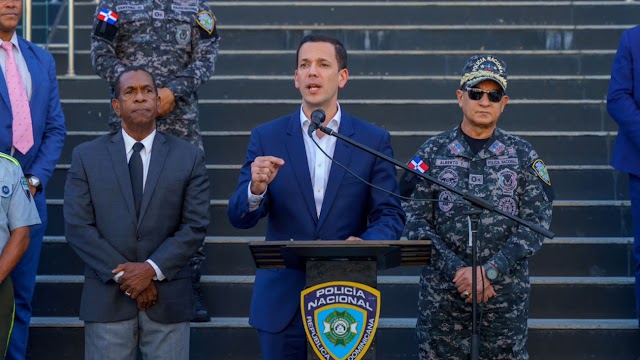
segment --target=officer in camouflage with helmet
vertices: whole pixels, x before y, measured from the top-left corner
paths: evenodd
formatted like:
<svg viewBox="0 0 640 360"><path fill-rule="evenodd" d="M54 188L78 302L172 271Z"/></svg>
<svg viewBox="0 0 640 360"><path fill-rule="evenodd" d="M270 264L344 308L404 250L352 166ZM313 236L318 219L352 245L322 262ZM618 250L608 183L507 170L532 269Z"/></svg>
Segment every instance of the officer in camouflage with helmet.
<svg viewBox="0 0 640 360"><path fill-rule="evenodd" d="M469 206L458 204L463 200L449 191L424 181L408 184L405 176L400 187L408 190L413 200L402 204L408 219L404 234L410 239L432 239L433 247L432 265L424 267L420 282L419 311L417 326L420 359L451 359L466 360L470 351L471 319L471 301L480 302L480 359L527 359L526 342L530 284L527 259L541 247L544 237L495 213L485 211L481 214L478 232L478 293L471 292L471 249L468 245L468 219L463 213ZM412 161L426 164L420 167L427 174L455 187L494 203L504 211L546 228L550 227L553 196L550 179L544 163L529 143L496 127L497 122L508 101L506 64L502 60L490 55L477 55L470 58L464 68L456 98L464 116L460 125L425 142ZM436 203L418 199L439 199Z"/></svg>
<svg viewBox="0 0 640 360"><path fill-rule="evenodd" d="M113 92L114 80L128 66L142 66L155 76L162 107L157 122L157 130L180 138L203 148L198 122L199 116L197 89L212 76L217 58L219 39L215 17L205 0L155 0L151 1L101 0L96 10L91 49L93 66L98 75L108 82ZM202 247L192 258L194 294L194 321L209 321L209 316L203 301L199 284L201 263L205 259ZM120 119L111 111L109 122L111 131L115 132L120 130Z"/></svg>

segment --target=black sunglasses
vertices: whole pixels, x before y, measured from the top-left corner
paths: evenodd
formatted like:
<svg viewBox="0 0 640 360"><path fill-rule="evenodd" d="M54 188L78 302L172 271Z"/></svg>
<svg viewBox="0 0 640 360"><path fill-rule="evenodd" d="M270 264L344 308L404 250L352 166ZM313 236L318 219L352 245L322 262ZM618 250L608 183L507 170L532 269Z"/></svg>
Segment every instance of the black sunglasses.
<svg viewBox="0 0 640 360"><path fill-rule="evenodd" d="M475 101L479 101L484 95L486 93L490 102L496 103L500 102L504 94L502 91L492 91L484 90L477 88L466 87L466 91L470 99Z"/></svg>

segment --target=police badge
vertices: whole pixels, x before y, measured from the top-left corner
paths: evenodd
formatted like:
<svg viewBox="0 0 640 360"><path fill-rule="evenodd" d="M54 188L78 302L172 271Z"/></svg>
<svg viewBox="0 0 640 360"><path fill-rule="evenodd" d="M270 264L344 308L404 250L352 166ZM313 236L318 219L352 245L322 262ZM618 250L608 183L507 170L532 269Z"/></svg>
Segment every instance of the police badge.
<svg viewBox="0 0 640 360"><path fill-rule="evenodd" d="M191 28L187 25L179 25L176 29L176 39L177 43L181 46L185 46L190 42L191 38Z"/></svg>
<svg viewBox="0 0 640 360"><path fill-rule="evenodd" d="M301 302L303 321L307 337L314 351L321 359L336 360L360 360L369 348L376 332L380 310L380 292L374 288L355 282L338 281L320 284L303 290L301 294Z"/></svg>
<svg viewBox="0 0 640 360"><path fill-rule="evenodd" d="M196 21L199 26L209 34L212 34L215 27L215 21L213 16L211 12L206 11L202 11L197 14L197 18Z"/></svg>

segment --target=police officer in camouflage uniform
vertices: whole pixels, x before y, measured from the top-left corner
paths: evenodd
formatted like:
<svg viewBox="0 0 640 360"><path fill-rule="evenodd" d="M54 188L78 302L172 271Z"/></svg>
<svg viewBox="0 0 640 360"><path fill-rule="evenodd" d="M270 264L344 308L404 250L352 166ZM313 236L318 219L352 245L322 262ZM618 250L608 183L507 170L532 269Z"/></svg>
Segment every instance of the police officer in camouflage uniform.
<svg viewBox="0 0 640 360"><path fill-rule="evenodd" d="M203 148L198 121L198 97L196 91L213 74L217 57L219 41L215 17L205 0L101 0L97 7L92 38L92 64L99 76L109 82L113 93L114 80L128 66L142 66L154 75L162 105L157 124L158 130L178 137ZM194 321L209 321L209 316L203 301L200 286L200 268L204 255L202 246L191 260L194 290ZM111 111L109 123L112 132L120 130L120 119Z"/></svg>
<svg viewBox="0 0 640 360"><path fill-rule="evenodd" d="M410 190L412 200L403 204L407 217L405 235L410 239L432 239L433 246L432 265L424 267L420 282L419 309L417 332L420 359L439 359L466 360L470 351L471 317L471 301L480 302L480 359L527 359L526 342L530 284L527 259L541 247L544 237L495 213L485 211L481 214L478 232L478 292L474 295L471 290L471 249L468 245L468 229L467 216L462 212L469 209L456 194L424 181L408 186L404 177L404 188ZM424 162L422 169L429 175L446 183L496 204L500 209L546 228L550 226L553 196L550 179L544 163L529 143L496 127L497 122L508 101L506 63L492 55L477 55L470 58L465 67L457 94L458 103L464 115L460 125L425 142L411 162L417 164ZM425 202L418 199L437 199L437 202Z"/></svg>
<svg viewBox="0 0 640 360"><path fill-rule="evenodd" d="M9 339L13 329L15 304L13 282L10 273L16 266L29 246L30 240L30 226L41 223L29 186L18 161L15 158L0 152L0 296L0 359L5 359Z"/></svg>

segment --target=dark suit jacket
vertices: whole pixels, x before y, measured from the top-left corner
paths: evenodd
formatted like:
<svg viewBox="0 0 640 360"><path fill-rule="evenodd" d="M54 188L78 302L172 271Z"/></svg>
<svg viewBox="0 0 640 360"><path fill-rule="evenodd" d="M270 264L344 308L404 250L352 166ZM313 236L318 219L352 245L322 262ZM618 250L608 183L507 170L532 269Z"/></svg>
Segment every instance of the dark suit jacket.
<svg viewBox="0 0 640 360"><path fill-rule="evenodd" d="M252 133L245 163L242 168L237 189L229 203L228 214L231 223L238 228L249 228L255 226L261 217L268 216L266 240L343 240L350 236L358 236L366 240L384 240L399 239L406 219L398 198L370 187L334 163L331 168L320 217L317 217L298 110L293 114L268 123L254 129ZM257 269L250 313L250 324L259 329L271 332L279 332L288 324L300 304L300 291L305 287L305 273L290 269L276 270L265 270ZM394 165L381 160L338 139L333 158L364 179L387 190L397 193L396 171ZM271 155L284 159L285 163L269 186L264 200L256 211L248 212L247 188L251 178L250 165L256 156ZM393 157L389 133L364 121L351 116L343 111L339 131L342 134L371 148Z"/></svg>
<svg viewBox="0 0 640 360"><path fill-rule="evenodd" d="M140 218L137 222L122 132L117 132L77 146L73 152L72 164L66 179L64 209L66 237L68 242L85 263L85 282L81 301L80 318L87 321L108 322L130 319L137 315L136 301L126 296L112 279L112 270L119 264L127 262L142 262L149 258L156 263L167 279L157 283L158 302L146 311L153 321L168 323L189 321L191 317L191 271L187 261L203 241L209 221L209 183L202 151L197 147L172 136L158 133L154 140L140 213Z"/></svg>
<svg viewBox="0 0 640 360"><path fill-rule="evenodd" d="M20 163L25 174L32 174L38 177L45 187L52 174L63 147L66 133L64 116L61 107L59 97L55 63L51 54L18 36L19 45L32 79L32 94L30 102L34 142L34 146L24 155L17 151L13 155ZM6 130L0 131L0 151L10 154L12 145L12 134L11 127L13 120L8 91L5 78L0 71L0 127ZM35 200L43 225L46 225L46 206L44 193L36 195Z"/></svg>
<svg viewBox="0 0 640 360"><path fill-rule="evenodd" d="M640 26L637 26L623 33L613 64L607 102L607 108L609 115L617 122L619 129L611 163L613 167L623 172L640 176L640 127Z"/></svg>

